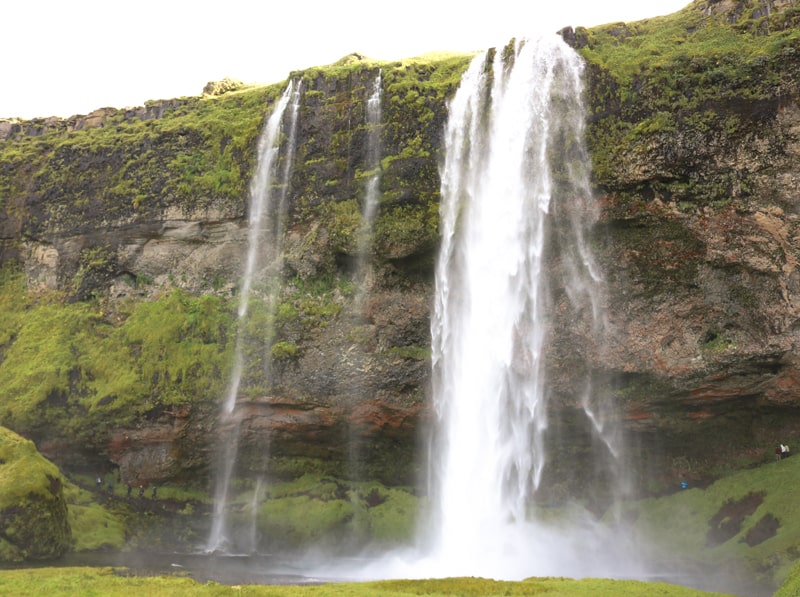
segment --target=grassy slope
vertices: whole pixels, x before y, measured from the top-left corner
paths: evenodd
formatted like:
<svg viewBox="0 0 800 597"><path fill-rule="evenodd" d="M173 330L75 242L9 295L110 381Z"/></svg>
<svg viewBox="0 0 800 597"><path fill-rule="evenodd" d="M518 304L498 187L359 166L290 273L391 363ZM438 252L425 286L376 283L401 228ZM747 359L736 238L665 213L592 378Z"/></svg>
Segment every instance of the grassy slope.
<svg viewBox="0 0 800 597"><path fill-rule="evenodd" d="M721 479L705 489L691 488L666 497L647 499L628 507L646 543L656 543L662 547L666 558L687 563L693 562L709 569L721 566L735 568L743 576L776 587L786 578L800 555L800 520L797 516L797 487L800 482L800 457L794 457L736 473Z"/></svg>

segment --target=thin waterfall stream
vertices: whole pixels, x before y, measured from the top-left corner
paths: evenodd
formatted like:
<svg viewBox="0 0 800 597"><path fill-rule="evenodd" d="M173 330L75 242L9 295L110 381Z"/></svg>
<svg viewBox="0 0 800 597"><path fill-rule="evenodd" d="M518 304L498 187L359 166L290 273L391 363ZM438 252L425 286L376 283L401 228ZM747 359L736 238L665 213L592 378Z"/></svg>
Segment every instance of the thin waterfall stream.
<svg viewBox="0 0 800 597"><path fill-rule="evenodd" d="M382 119L382 99L383 95L382 84L382 74L379 70L375 79L372 93L366 103L366 124L368 129L366 159L366 165L372 173L367 183L363 211L363 220L368 232L371 232L378 206L379 193L381 149L380 130Z"/></svg>
<svg viewBox="0 0 800 597"><path fill-rule="evenodd" d="M251 300L257 299L264 302L267 313L272 313L275 307L280 254L287 209L287 191L296 141L297 117L302 85L291 80L280 98L276 103L259 138L257 164L250 186L247 250L237 313L238 323L233 367L221 414L221 434L212 525L206 548L208 552L254 551L256 547L256 536L254 531L256 502L250 504L251 517L250 528L241 533L234 532L229 521L229 493L238 454L241 414L237 409L237 399L249 365L245 361L246 348L253 339L248 337L247 326ZM261 480L254 491L254 501L261 493ZM269 378L269 371L265 369L262 377ZM256 338L257 343L263 342L264 338Z"/></svg>
<svg viewBox="0 0 800 597"><path fill-rule="evenodd" d="M364 189L364 198L361 212L362 222L359 232L358 249L355 277L358 285L357 295L354 302L356 308L359 312L363 311L363 304L370 285L370 258L375 220L377 214L380 196L381 162L381 146L382 100L383 96L382 83L382 74L379 70L374 81L372 93L366 102L366 113L365 124L367 131L365 155L365 167L370 174Z"/></svg>

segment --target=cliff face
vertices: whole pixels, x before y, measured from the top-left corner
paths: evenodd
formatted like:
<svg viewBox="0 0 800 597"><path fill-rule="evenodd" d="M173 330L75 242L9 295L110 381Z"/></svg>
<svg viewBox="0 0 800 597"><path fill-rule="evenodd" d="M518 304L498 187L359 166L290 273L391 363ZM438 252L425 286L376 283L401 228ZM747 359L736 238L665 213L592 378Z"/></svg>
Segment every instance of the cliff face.
<svg viewBox="0 0 800 597"><path fill-rule="evenodd" d="M797 2L695 2L671 17L628 25L611 25L588 34L578 31L574 42L590 61L590 95L594 98L591 134L603 207L599 245L609 285L611 332L603 365L617 372L618 395L624 402L630 426L665 456L658 469L689 477L768 454L777 442L797 436L798 223L798 78ZM647 59L649 37L670 36L678 43ZM626 49L627 43L641 47L641 55Z"/></svg>
<svg viewBox="0 0 800 597"><path fill-rule="evenodd" d="M675 16L563 33L587 61L588 136L601 215L592 240L608 284L606 345L592 347L566 310L557 311L549 337L552 404L575 441L558 449L565 460L592 449L574 398L575 368L587 368L620 405L640 486L659 489L683 478L704 480L727 468L768 459L774 444L800 435L798 339L800 232L800 107L796 2L771 2L768 10L743 3L696 2ZM246 243L247 184L254 165L256 138L268 108L283 90L277 86L178 101L134 112L104 111L79 123L49 122L0 123L0 258L21 265L30 291L22 306L5 303L9 330L0 340L2 424L35 439L46 454L70 466L118 465L125 479L154 481L206 474L215 445L217 414L231 360L236 292ZM282 266L283 283L271 338L267 338L241 394L249 413L243 425L242 468L290 477L310 469L406 484L415 481L420 433L430 415L429 322L437 232L441 134L450 98L470 57L380 65L352 56L338 64L291 75L304 83ZM364 295L351 287L358 260L359 215L367 181L365 107L379 69L383 78L381 201ZM31 366L22 345L35 335L34 320L54 335L71 321L45 361ZM9 296L23 294L8 266L4 273ZM108 357L127 373L120 380L101 364ZM271 387L257 386L258 371L271 369ZM59 315L45 310L60 303Z"/></svg>
<svg viewBox="0 0 800 597"><path fill-rule="evenodd" d="M105 110L90 121L6 123L3 162L2 256L6 265L20 263L31 295L23 291L11 267L4 270L11 317L2 363L9 407L3 422L35 439L45 454L72 467L118 466L126 482L159 481L207 474L233 346L236 297L247 241L247 190L258 133L282 85L172 102L158 112ZM304 85L283 258L284 285L275 317L264 312L254 326L265 325L263 352L252 360L241 398L249 401L241 466L291 477L311 467L345 475L357 451L359 474L398 483L414 481L416 434L427 388L429 344L428 319L437 223L439 135L446 117L446 103L469 59L461 56L430 62L378 65L350 56L335 65L292 75ZM368 288L357 303L351 278L357 265L361 200L365 191L365 105L380 69L385 91L382 126L381 209L376 221ZM72 323L54 322L44 305L60 301ZM24 337L40 352L35 365L25 358ZM264 368L271 368L271 387L258 386ZM268 464L260 456L267 446L273 459ZM111 369L125 371L121 380Z"/></svg>

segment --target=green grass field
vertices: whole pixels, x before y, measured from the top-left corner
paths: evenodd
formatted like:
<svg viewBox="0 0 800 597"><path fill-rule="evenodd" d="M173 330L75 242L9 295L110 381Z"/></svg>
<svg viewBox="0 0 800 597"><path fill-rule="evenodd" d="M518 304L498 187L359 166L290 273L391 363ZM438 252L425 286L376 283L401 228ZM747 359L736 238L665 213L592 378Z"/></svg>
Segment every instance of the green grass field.
<svg viewBox="0 0 800 597"><path fill-rule="evenodd" d="M121 596L175 597L213 595L291 597L301 595L316 597L358 597L424 595L432 597L457 595L481 597L539 595L550 597L584 596L601 597L626 597L643 596L682 597L719 595L667 584L599 579L576 580L557 578L530 579L519 582L498 581L476 578L460 578L425 580L398 580L358 583L341 583L307 586L221 585L213 582L201 584L187 578L127 576L124 570L105 568L45 568L0 571L0 594L8 596L46 595L50 597L73 595L110 597Z"/></svg>

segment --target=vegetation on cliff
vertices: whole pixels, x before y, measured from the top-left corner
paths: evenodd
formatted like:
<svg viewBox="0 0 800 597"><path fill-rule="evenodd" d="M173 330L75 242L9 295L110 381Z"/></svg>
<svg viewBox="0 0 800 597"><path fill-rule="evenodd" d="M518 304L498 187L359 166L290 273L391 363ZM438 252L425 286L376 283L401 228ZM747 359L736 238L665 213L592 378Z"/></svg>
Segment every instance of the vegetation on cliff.
<svg viewBox="0 0 800 597"><path fill-rule="evenodd" d="M177 289L150 301L115 305L113 313L104 313L102 304L95 302L64 303L61 293L28 294L22 273L11 267L4 267L0 281L0 303L4 320L0 369L0 383L4 388L0 418L3 425L18 430L40 442L70 437L90 453L98 451L108 440L109 421L115 426L129 424L137 417L151 417L168 408L187 403L209 406L218 400L230 359L227 335L232 320L226 303L213 295L191 296Z"/></svg>
<svg viewBox="0 0 800 597"><path fill-rule="evenodd" d="M593 115L589 136L595 178L602 187L624 197L659 198L685 204L705 205L748 200L757 190L753 179L758 172L779 168L788 133L775 122L779 107L797 99L800 74L797 57L800 53L800 7L789 7L771 12L755 1L717 2L697 0L672 15L628 23L615 23L590 29L577 28L572 42L590 65L590 105Z"/></svg>
<svg viewBox="0 0 800 597"><path fill-rule="evenodd" d="M80 130L46 129L36 136L17 134L0 145L0 207L33 210L24 219L26 232L35 235L45 230L87 230L118 219L157 218L166 206L183 206L189 211L213 206L223 211L242 212L254 156L253 141L262 122L264 109L279 91L275 86L227 93L218 97L191 98L176 103L161 112L159 118L131 116L122 110L110 112L100 122L83 125Z"/></svg>
<svg viewBox="0 0 800 597"><path fill-rule="evenodd" d="M356 258L359 245L358 236L367 181L373 173L364 162L367 132L366 105L379 71L382 78L382 120L378 132L381 147L380 206L376 221L370 254L380 262L430 255L437 242L439 185L438 162L440 139L446 117L446 100L454 91L469 60L468 56L433 55L394 63L378 63L367 60L344 60L327 67L314 68L292 75L303 79L305 89L300 122L315 122L314 130L303 132L291 184L292 193L296 198L294 224L304 231L310 242L322 232L312 227L312 222L321 223L331 246L326 249L340 260ZM335 273L336 262L330 260L318 266L318 275ZM308 274L302 269L297 269L301 277Z"/></svg>
<svg viewBox="0 0 800 597"><path fill-rule="evenodd" d="M127 239L112 230L143 230L133 235L158 237L157 226L166 219L244 219L259 128L284 85L253 88L236 86L199 98L186 98L139 110L102 110L85 118L12 124L0 144L0 255L5 263L0 273L0 422L35 440L64 466L86 472L120 465L124 484L154 474L179 478L207 474L209 441L179 434L161 470L144 472L137 442L148 426L173 425L189 416L198 430L213 420L229 374L235 333L237 267L196 280L186 271L136 270L125 256ZM364 166L365 106L379 70L383 80L381 200L371 252L382 284L396 294L398 285L411 289L431 266L437 235L439 137L446 115L445 99L453 92L469 59L464 56L433 56L384 64L353 56L329 66L291 74L303 87L300 142L290 187L290 217L283 286L274 312L254 299L246 333L262 338L249 357L241 396L254 397L286 390L300 400L325 400L324 392L311 394L291 382L301 360L353 297L352 267L357 255L365 181L372 175ZM397 318L376 338L375 326L363 325L347 335L349 342L384 368L397 370L404 362L419 372L429 355L420 334L401 331ZM95 533L97 520L109 520L75 489L71 514L81 549L118 544L124 532L116 523L106 525L108 536ZM369 457L384 466L383 478L407 479L414 463L381 452L373 441ZM28 266L38 246L58 254L54 269L41 276ZM381 321L397 311L375 299L370 306ZM389 523L383 520L372 525L376 538L387 538ZM418 399L421 391L402 380L397 389ZM262 371L273 366L272 387L264 387ZM424 312L413 307L409 313L424 322ZM385 385L400 375L394 370ZM290 456L281 461L308 461Z"/></svg>

